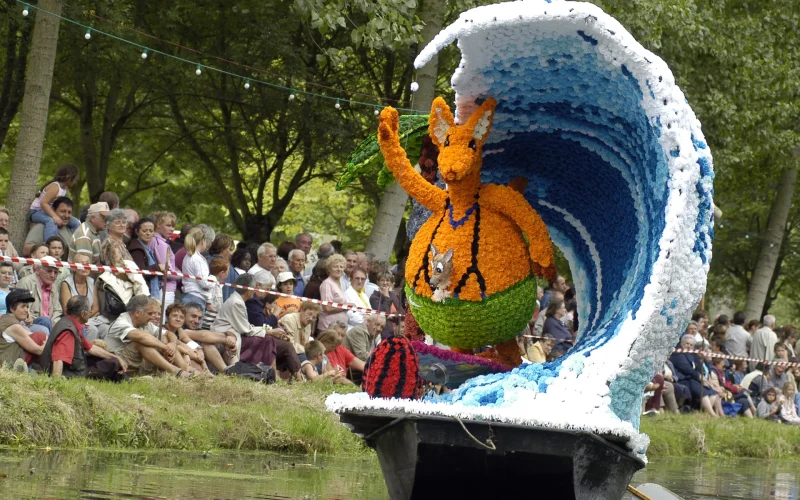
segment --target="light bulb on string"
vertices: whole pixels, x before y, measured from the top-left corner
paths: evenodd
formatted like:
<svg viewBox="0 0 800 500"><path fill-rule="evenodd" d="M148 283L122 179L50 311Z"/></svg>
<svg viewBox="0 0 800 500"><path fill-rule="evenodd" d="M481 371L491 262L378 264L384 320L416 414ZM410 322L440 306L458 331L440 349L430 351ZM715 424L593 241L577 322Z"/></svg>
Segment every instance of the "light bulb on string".
<svg viewBox="0 0 800 500"><path fill-rule="evenodd" d="M374 115L377 116L380 114L380 110L376 107L374 111Z"/></svg>
<svg viewBox="0 0 800 500"><path fill-rule="evenodd" d="M749 234L745 234L745 238L748 239L749 239Z"/></svg>
<svg viewBox="0 0 800 500"><path fill-rule="evenodd" d="M141 58L143 59L147 59L148 57L148 49L144 48L141 54Z"/></svg>
<svg viewBox="0 0 800 500"><path fill-rule="evenodd" d="M336 110L341 109L341 105L339 99L337 99L335 105Z"/></svg>
<svg viewBox="0 0 800 500"><path fill-rule="evenodd" d="M202 74L202 70L200 65L198 64L196 68L195 74L199 76Z"/></svg>
<svg viewBox="0 0 800 500"><path fill-rule="evenodd" d="M294 100L296 97L294 90L291 90L288 99L290 100Z"/></svg>
<svg viewBox="0 0 800 500"><path fill-rule="evenodd" d="M86 40L90 40L92 37L91 32L91 28L88 28L84 36L84 37Z"/></svg>
<svg viewBox="0 0 800 500"><path fill-rule="evenodd" d="M22 15L26 17L28 16L30 12L30 8L29 4L25 4L22 11Z"/></svg>
<svg viewBox="0 0 800 500"><path fill-rule="evenodd" d="M419 89L419 84L415 81L410 84L410 88L411 92L417 92Z"/></svg>
<svg viewBox="0 0 800 500"><path fill-rule="evenodd" d="M249 89L250 87L250 82L248 78L245 82L244 87L245 89Z"/></svg>

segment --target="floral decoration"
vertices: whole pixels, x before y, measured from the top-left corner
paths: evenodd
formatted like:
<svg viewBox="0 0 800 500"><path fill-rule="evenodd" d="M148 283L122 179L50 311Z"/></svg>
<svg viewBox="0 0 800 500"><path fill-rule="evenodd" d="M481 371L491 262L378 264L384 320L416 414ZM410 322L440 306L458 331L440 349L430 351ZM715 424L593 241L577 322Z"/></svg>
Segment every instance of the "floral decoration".
<svg viewBox="0 0 800 500"><path fill-rule="evenodd" d="M582 429L625 436L631 450L644 455L648 440L637 432L643 388L669 354L705 289L713 239L713 161L698 120L664 61L640 45L616 20L588 2L532 0L483 6L467 11L420 52L415 64L419 68L456 39L463 58L451 81L457 104L454 122L466 123L487 99L495 99L496 107L489 134L482 146L481 184L507 185L519 176L528 181L521 195L539 213L551 239L569 261L576 288L581 326L575 348L554 363L522 365L513 372L476 377L437 402L370 400L348 395L330 397L329 407L338 411L349 408L404 409L408 412L488 419L513 423ZM514 238L498 250L506 255L496 260L500 266L519 256ZM421 282L413 292L426 297L428 291ZM510 195L502 194L503 203L519 205ZM483 187L480 193L482 206L488 207ZM441 208L447 201L439 197L434 204ZM414 259L425 258L418 247ZM436 241L437 248L448 248L447 244ZM455 218L465 215L457 206Z"/></svg>

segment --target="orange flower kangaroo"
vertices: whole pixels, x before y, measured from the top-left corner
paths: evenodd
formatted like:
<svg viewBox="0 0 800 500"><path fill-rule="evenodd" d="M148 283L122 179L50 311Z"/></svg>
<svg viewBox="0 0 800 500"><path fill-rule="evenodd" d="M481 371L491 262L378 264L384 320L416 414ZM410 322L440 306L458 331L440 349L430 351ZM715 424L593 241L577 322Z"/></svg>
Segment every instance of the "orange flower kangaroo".
<svg viewBox="0 0 800 500"><path fill-rule="evenodd" d="M439 172L448 189L442 190L428 182L413 168L400 144L398 114L394 108L388 107L381 111L378 138L387 166L407 193L434 213L420 229L412 242L406 268L406 281L417 294L431 298L430 275L430 246L435 245L441 252L454 249L452 281L449 290L455 299L478 302L531 276L531 260L535 274L551 279L555 276L552 245L544 222L519 191L507 186L481 183L482 148L489 133L496 104L493 98L483 102L463 125L456 125L450 109L442 98L436 98L432 106L429 129L433 141L439 148ZM527 247L521 232L526 234L529 243Z"/></svg>

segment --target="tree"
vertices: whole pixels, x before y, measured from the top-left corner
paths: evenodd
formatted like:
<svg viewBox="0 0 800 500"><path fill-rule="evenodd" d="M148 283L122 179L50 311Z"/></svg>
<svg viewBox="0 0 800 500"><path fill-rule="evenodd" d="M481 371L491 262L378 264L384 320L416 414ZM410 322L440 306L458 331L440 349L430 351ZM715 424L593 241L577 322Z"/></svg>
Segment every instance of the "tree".
<svg viewBox="0 0 800 500"><path fill-rule="evenodd" d="M0 149L2 149L11 124L16 116L23 97L24 89L26 63L31 40L32 24L24 20L18 13L19 4L13 0L5 0L0 6L0 10L6 17L8 22L4 23L5 35L5 49L4 54L0 54L3 69L2 74L2 83L0 83Z"/></svg>
<svg viewBox="0 0 800 500"><path fill-rule="evenodd" d="M48 116L50 93L57 48L59 28L59 18L34 9L35 15L35 24L32 37L30 59L27 72L18 138L10 185L15 187L8 192L8 207L10 214L10 235L16 248L22 248L25 236L25 229L29 206L37 191L38 177ZM40 8L59 16L62 8L62 0L42 0L37 4Z"/></svg>

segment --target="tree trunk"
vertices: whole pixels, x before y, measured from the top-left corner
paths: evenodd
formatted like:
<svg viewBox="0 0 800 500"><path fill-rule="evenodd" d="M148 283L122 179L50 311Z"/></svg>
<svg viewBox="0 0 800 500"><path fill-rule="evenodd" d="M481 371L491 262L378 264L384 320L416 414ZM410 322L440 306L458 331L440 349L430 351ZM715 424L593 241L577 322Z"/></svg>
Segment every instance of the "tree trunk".
<svg viewBox="0 0 800 500"><path fill-rule="evenodd" d="M0 150L1 150L11 124L17 114L24 90L26 65L31 39L31 31L30 23L26 20L20 21L18 16L11 15L8 19L5 62L2 85L0 89ZM12 3L13 8L17 8L16 3ZM20 28L20 22L24 23Z"/></svg>
<svg viewBox="0 0 800 500"><path fill-rule="evenodd" d="M31 13L36 15L26 79L18 139L10 184L13 188L8 192L8 207L10 214L10 230L12 241L17 248L22 248L25 237L25 230L30 204L37 191L38 179L48 116L49 104L57 46L59 29L59 18L32 8ZM37 6L56 15L60 15L62 8L62 0L40 0Z"/></svg>
<svg viewBox="0 0 800 500"><path fill-rule="evenodd" d="M780 181L777 188L777 193L772 205L767 227L758 261L754 270L746 301L745 314L748 319L760 319L774 271L780 255L781 246L791 205L797 174L797 166L782 169ZM797 151L794 159L797 161Z"/></svg>
<svg viewBox="0 0 800 500"><path fill-rule="evenodd" d="M366 245L366 251L375 254L378 260L388 261L400 227L408 200L408 194L395 182L386 188L373 226ZM419 88L414 97L412 107L416 110L427 113L430 109L435 94L438 71L438 56L434 56L417 74L417 81ZM446 2L439 0L423 0L421 4L420 19L425 24L421 34L420 49L424 48L441 30L446 10Z"/></svg>

